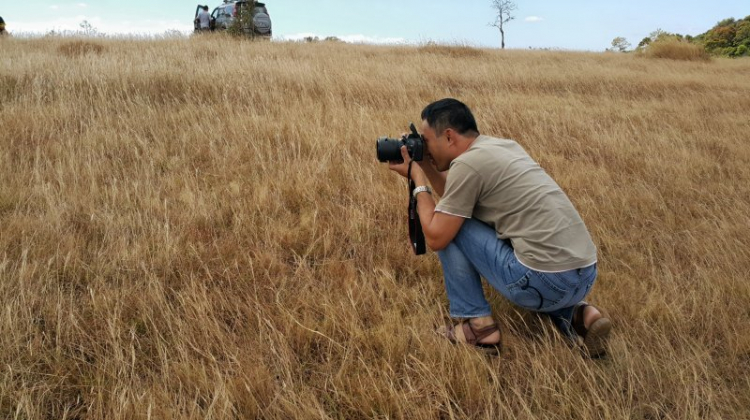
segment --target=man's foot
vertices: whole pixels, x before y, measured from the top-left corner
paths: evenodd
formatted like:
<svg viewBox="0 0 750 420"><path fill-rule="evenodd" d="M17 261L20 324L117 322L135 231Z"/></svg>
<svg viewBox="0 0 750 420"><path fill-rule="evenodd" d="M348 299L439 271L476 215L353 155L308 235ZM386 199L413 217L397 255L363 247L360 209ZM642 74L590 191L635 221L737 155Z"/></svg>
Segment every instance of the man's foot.
<svg viewBox="0 0 750 420"><path fill-rule="evenodd" d="M602 315L598 308L585 302L581 302L575 306L573 314L572 325L578 336L582 338L584 349L590 358L599 358L606 354L608 338L612 327L610 320Z"/></svg>
<svg viewBox="0 0 750 420"><path fill-rule="evenodd" d="M488 317L472 318L467 320L463 320L456 324L451 324L438 328L437 333L444 337L448 338L451 342L471 345L483 350L490 354L498 354L501 348L501 334L499 329L492 317Z"/></svg>

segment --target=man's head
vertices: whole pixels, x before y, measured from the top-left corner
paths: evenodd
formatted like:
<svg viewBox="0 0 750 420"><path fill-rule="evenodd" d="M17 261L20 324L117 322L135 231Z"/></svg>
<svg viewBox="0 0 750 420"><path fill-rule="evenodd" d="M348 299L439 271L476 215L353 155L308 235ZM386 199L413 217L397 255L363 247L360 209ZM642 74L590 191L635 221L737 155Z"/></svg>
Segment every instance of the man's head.
<svg viewBox="0 0 750 420"><path fill-rule="evenodd" d="M207 5L205 5L201 8L205 11L208 12L209 8Z"/></svg>
<svg viewBox="0 0 750 420"><path fill-rule="evenodd" d="M447 98L432 103L425 107L421 114L422 122L422 130L428 154L434 164L439 171L448 170L452 161L469 148L475 138L479 136L479 131L474 116L466 105L455 99Z"/></svg>

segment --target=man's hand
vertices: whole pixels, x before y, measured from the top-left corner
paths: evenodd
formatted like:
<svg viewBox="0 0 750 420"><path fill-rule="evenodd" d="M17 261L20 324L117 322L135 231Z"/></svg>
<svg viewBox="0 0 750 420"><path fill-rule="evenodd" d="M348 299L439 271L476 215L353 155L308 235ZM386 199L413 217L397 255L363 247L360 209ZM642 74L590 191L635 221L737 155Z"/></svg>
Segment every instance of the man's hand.
<svg viewBox="0 0 750 420"><path fill-rule="evenodd" d="M406 146L402 146L400 149L403 160L402 164L394 161L389 162L389 169L395 172L404 177L408 177L408 169L411 159L408 153ZM414 171L414 166L412 166L412 171Z"/></svg>
<svg viewBox="0 0 750 420"><path fill-rule="evenodd" d="M412 160L409 155L406 146L402 146L400 150L404 161L403 163L389 162L389 168L403 177L408 177L409 162ZM411 173L411 177L417 186L427 185L427 178L420 165L412 165Z"/></svg>

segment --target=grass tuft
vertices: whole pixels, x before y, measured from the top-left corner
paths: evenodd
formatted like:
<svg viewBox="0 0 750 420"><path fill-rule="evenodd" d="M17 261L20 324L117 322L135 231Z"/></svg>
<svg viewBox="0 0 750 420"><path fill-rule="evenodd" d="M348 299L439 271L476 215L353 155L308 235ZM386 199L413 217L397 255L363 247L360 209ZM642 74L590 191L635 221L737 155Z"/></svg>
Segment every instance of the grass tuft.
<svg viewBox="0 0 750 420"><path fill-rule="evenodd" d="M472 58L484 56L485 51L481 49L465 45L444 45L433 43L429 43L419 47L418 46L417 51L424 53L448 56L454 58Z"/></svg>
<svg viewBox="0 0 750 420"><path fill-rule="evenodd" d="M77 57L92 54L101 54L106 49L102 44L84 40L77 40L75 41L68 41L62 44L58 47L58 51L65 56L70 57Z"/></svg>
<svg viewBox="0 0 750 420"><path fill-rule="evenodd" d="M660 58L685 61L700 61L707 62L711 60L710 56L701 45L694 44L674 39L652 42L645 50L644 55L650 58Z"/></svg>

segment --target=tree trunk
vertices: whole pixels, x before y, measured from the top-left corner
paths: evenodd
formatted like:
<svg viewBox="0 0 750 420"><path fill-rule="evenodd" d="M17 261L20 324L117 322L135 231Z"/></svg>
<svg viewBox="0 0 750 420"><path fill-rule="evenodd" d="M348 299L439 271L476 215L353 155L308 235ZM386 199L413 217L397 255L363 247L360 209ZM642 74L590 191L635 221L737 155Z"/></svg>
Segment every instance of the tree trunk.
<svg viewBox="0 0 750 420"><path fill-rule="evenodd" d="M505 49L504 31L501 27L500 29L501 35L501 49Z"/></svg>

